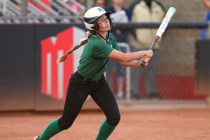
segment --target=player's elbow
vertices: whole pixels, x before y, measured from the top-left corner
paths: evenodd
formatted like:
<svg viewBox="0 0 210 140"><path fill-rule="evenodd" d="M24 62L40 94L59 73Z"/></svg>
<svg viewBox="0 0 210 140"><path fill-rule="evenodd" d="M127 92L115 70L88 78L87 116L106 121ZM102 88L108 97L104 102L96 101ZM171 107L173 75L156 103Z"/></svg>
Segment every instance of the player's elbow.
<svg viewBox="0 0 210 140"><path fill-rule="evenodd" d="M126 63L131 61L130 60L130 59L127 53L121 53L117 58L116 56L116 60L119 61Z"/></svg>
<svg viewBox="0 0 210 140"><path fill-rule="evenodd" d="M127 54L128 53L124 53L119 51L114 50L110 53L109 58L113 59L117 61L125 62L129 62L130 60Z"/></svg>
<svg viewBox="0 0 210 140"><path fill-rule="evenodd" d="M119 60L126 63L131 61L131 60L127 53L123 53L121 57L121 60Z"/></svg>

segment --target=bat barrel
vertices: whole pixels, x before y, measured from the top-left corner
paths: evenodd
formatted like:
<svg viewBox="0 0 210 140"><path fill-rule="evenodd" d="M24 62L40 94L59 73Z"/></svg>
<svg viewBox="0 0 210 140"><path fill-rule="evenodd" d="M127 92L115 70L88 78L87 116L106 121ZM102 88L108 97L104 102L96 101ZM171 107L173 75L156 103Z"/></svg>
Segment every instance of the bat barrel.
<svg viewBox="0 0 210 140"><path fill-rule="evenodd" d="M160 39L163 33L164 33L166 28L167 28L168 24L170 21L172 17L176 11L176 8L172 7L170 7L166 14L166 15L163 20L156 34L156 36L152 44L151 45L150 50L152 50L155 46L157 42L159 39L159 37ZM142 61L141 66L144 67L145 67L146 63L145 61Z"/></svg>
<svg viewBox="0 0 210 140"><path fill-rule="evenodd" d="M166 15L163 20L157 32L156 36L157 36L161 37L163 33L164 33L166 28L167 28L168 24L170 21L172 17L176 11L176 8L172 7L170 7L166 14Z"/></svg>

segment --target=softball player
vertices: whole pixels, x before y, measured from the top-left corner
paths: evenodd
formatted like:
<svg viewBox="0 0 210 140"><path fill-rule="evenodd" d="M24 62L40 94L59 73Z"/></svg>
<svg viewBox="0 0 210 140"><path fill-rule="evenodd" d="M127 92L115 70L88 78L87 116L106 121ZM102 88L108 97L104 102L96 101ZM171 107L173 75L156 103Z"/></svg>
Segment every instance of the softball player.
<svg viewBox="0 0 210 140"><path fill-rule="evenodd" d="M141 51L129 53L125 53L121 52L117 44L114 36L110 32L111 26L110 13L105 11L102 7L93 7L86 12L84 16L84 23L88 31L85 38L81 41L79 45L75 45L73 49L68 51L65 55L58 60L59 63L65 61L66 57L82 45L86 44L84 48L83 52L80 58L79 65L76 72L71 76L68 87L66 96L67 95L62 116L58 119L56 119L49 123L48 125L41 135L34 138L34 140L47 140L58 133L71 127L71 126L78 115L86 98L90 95L96 103L101 109L104 113L106 117L99 130L96 140L106 140L110 135L118 124L120 120L120 113L115 99L112 92L105 79L103 74L106 70L105 67L109 58L113 59L117 61L121 64L125 66L136 67L140 67L142 60L140 59L144 56L148 56L148 59L146 61L146 65L148 64L149 58L151 58L153 54L152 50L146 51Z"/></svg>

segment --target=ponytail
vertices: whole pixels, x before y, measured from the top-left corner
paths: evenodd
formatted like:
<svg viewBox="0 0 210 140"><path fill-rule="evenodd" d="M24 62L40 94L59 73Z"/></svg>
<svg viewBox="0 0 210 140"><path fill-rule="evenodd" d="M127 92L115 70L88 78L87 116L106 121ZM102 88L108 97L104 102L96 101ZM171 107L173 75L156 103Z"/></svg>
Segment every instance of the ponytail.
<svg viewBox="0 0 210 140"><path fill-rule="evenodd" d="M87 31L85 34L84 38L81 39L80 43L76 45L71 49L66 52L66 54L57 59L56 63L57 61L57 63L61 63L65 61L68 55L72 53L76 50L82 46L86 44L89 38L93 36L92 35L96 32L92 31Z"/></svg>

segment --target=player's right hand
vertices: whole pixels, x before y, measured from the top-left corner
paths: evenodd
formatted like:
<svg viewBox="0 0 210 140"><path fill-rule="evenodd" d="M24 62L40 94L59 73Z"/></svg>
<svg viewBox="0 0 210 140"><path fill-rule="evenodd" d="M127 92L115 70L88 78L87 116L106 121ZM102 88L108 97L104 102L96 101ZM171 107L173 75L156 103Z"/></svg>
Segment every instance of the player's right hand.
<svg viewBox="0 0 210 140"><path fill-rule="evenodd" d="M144 67L148 66L150 58L151 57L144 56L146 57L142 57L139 61L140 66L139 64L139 66Z"/></svg>

